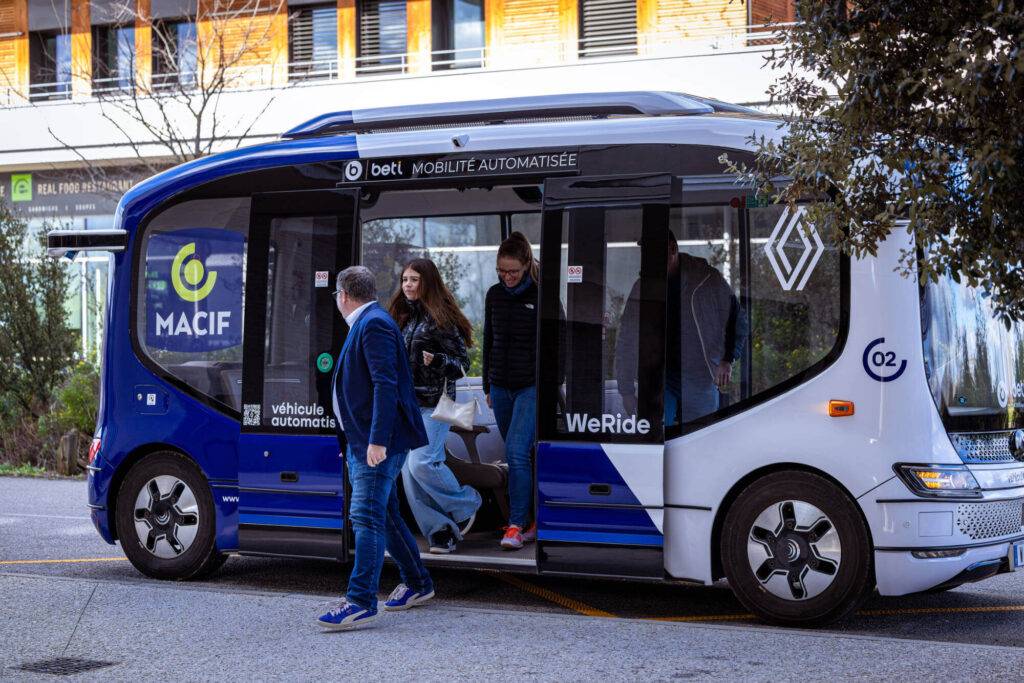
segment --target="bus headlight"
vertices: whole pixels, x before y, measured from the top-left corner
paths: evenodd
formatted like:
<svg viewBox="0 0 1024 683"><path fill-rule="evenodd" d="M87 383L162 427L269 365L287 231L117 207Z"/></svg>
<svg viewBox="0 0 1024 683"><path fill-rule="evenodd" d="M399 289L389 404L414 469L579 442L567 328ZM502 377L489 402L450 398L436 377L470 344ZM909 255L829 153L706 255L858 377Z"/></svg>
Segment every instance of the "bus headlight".
<svg viewBox="0 0 1024 683"><path fill-rule="evenodd" d="M941 497L946 496L956 496L981 497L981 488L971 472L964 466L951 465L945 466L911 465L902 464L896 466L896 472L912 491L920 495Z"/></svg>

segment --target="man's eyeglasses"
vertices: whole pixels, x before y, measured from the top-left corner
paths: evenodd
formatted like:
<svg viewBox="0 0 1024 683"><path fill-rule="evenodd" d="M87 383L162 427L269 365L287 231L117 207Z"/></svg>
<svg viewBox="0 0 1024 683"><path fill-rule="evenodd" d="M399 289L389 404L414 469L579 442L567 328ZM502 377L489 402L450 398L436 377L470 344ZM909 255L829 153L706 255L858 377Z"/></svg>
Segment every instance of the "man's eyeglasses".
<svg viewBox="0 0 1024 683"><path fill-rule="evenodd" d="M339 289L337 289L332 292L332 296L335 298L345 290Z"/></svg>

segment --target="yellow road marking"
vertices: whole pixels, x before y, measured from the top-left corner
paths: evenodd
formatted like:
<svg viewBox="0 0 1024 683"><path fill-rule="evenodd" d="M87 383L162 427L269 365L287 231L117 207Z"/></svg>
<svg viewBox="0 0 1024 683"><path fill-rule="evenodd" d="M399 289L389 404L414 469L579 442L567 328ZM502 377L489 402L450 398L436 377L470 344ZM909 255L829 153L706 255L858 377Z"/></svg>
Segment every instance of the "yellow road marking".
<svg viewBox="0 0 1024 683"><path fill-rule="evenodd" d="M514 576L494 572L493 575L500 580L565 608L586 616L595 617L614 618L616 615L593 607L585 603L573 599L550 590L533 584Z"/></svg>
<svg viewBox="0 0 1024 683"><path fill-rule="evenodd" d="M1017 612L1024 611L1024 605L995 605L993 606L938 607L864 610L857 612L857 616L891 616L921 614L944 614L967 613L984 613Z"/></svg>
<svg viewBox="0 0 1024 683"><path fill-rule="evenodd" d="M716 621L733 621L753 619L756 618L751 614L725 614L721 615L700 615L682 616L664 617L642 618L641 619L652 621L667 622L693 622Z"/></svg>
<svg viewBox="0 0 1024 683"><path fill-rule="evenodd" d="M68 559L52 559L30 560L0 560L0 565L18 565L41 564L85 563L107 562L118 561L127 561L127 557L111 557L107 558L90 558Z"/></svg>

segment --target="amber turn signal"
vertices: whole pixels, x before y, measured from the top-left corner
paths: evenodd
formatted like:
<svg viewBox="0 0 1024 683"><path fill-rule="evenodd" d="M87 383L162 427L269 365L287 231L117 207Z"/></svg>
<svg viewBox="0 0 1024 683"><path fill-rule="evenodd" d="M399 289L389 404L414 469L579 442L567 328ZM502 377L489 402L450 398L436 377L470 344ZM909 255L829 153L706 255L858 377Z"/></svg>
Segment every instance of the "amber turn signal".
<svg viewBox="0 0 1024 683"><path fill-rule="evenodd" d="M828 412L830 417L844 417L854 415L855 410L853 401L839 400L830 400L828 404Z"/></svg>

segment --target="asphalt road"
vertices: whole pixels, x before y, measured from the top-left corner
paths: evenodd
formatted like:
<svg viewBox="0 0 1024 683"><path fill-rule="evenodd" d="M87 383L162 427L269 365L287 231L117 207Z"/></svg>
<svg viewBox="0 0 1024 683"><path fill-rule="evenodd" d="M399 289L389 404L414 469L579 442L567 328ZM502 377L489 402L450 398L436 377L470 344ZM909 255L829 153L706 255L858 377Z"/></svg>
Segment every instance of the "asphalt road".
<svg viewBox="0 0 1024 683"><path fill-rule="evenodd" d="M0 478L0 679L55 679L50 675L27 673L20 666L55 657L85 658L111 663L82 676L87 679L225 678L296 679L353 674L389 679L534 678L553 680L665 680L673 678L824 679L842 674L877 679L903 678L964 679L1018 676L1024 662L1024 571L936 595L871 599L853 619L836 627L810 632L766 627L747 616L726 587L686 587L538 577L466 570L433 570L438 597L430 606L388 616L381 628L355 633L323 635L312 621L318 604L343 592L345 567L325 562L234 557L209 580L188 583L158 582L142 576L124 559L119 548L101 542L85 512L83 481ZM381 581L385 592L398 582L397 574L387 567Z"/></svg>

